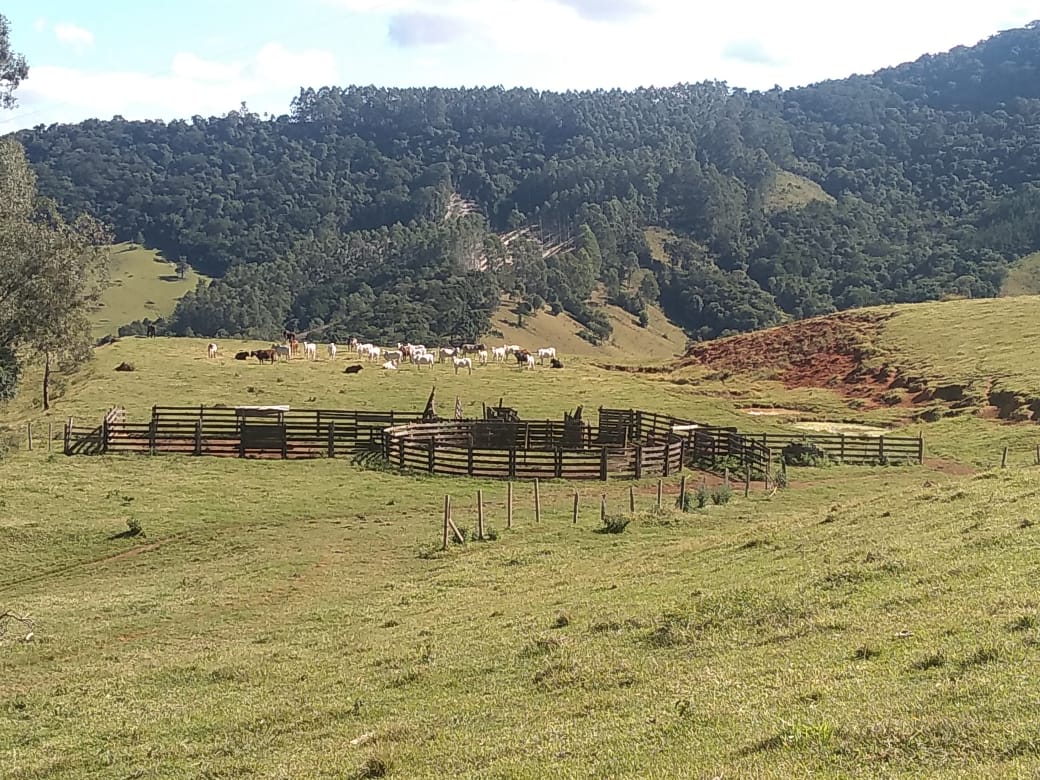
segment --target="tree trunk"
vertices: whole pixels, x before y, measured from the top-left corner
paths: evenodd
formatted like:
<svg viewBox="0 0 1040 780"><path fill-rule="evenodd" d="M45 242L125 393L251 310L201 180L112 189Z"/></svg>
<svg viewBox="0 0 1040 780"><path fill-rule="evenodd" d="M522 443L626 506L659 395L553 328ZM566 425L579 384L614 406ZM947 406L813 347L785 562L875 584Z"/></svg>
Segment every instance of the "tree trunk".
<svg viewBox="0 0 1040 780"><path fill-rule="evenodd" d="M43 378L42 399L42 404L45 411L50 409L49 387L51 371L51 354L49 350L45 354L45 365Z"/></svg>

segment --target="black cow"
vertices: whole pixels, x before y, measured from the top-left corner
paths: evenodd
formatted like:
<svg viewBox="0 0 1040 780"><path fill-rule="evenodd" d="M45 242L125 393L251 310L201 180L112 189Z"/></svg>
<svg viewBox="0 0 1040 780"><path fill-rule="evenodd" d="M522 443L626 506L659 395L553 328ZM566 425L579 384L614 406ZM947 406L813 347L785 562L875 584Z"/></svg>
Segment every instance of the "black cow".
<svg viewBox="0 0 1040 780"><path fill-rule="evenodd" d="M359 364L355 365L352 365L345 368L344 373L347 374L357 374L363 369L363 365Z"/></svg>
<svg viewBox="0 0 1040 780"><path fill-rule="evenodd" d="M156 337L156 328L154 324L149 324L147 327L147 337Z"/></svg>
<svg viewBox="0 0 1040 780"><path fill-rule="evenodd" d="M237 360L246 360L251 356L249 351L240 351L235 354L234 359Z"/></svg>
<svg viewBox="0 0 1040 780"><path fill-rule="evenodd" d="M556 369L561 369L564 367L562 362L556 358L551 358L551 368Z"/></svg>

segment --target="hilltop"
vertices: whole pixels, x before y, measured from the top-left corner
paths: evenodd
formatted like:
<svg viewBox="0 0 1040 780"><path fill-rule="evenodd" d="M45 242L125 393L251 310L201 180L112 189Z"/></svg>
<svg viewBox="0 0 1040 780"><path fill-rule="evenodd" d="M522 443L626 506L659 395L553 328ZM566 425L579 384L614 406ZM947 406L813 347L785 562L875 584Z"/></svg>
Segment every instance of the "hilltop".
<svg viewBox="0 0 1040 780"><path fill-rule="evenodd" d="M1040 24L871 74L794 89L752 93L717 82L627 91L554 93L523 89L388 89L369 87L303 89L284 115L265 120L245 110L169 123L114 120L39 128L19 133L39 176L40 188L72 214L87 210L111 224L120 239L138 241L217 279L210 292L185 295L170 322L175 333L272 337L284 327L330 326L330 334L388 341L476 337L487 330L502 294L520 296L536 309L554 304L591 331L609 338L610 322L590 305L599 288L625 310L640 312L659 304L668 317L692 336L705 339L858 307L1000 293L1010 266L1040 247L1040 156L1034 141L1040 125ZM655 283L638 286L646 269Z"/></svg>
<svg viewBox="0 0 1040 780"><path fill-rule="evenodd" d="M775 328L694 345L677 365L679 369L694 365L716 372L768 376L790 387L827 387L870 405L902 410L906 415L932 421L944 415L968 413L1010 421L1040 421L1040 365L1035 348L1034 323L1040 319L1040 295L996 299L962 300L865 309L797 322Z"/></svg>

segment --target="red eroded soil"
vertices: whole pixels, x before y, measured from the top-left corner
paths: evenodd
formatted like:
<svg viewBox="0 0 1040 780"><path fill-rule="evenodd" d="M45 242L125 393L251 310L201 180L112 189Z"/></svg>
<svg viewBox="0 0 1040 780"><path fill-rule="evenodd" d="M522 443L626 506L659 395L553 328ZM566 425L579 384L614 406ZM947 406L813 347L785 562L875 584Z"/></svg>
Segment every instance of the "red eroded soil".
<svg viewBox="0 0 1040 780"><path fill-rule="evenodd" d="M876 370L868 370L864 364L872 356L883 321L889 316L876 313L848 312L823 318L801 321L780 327L731 337L693 346L678 366L700 365L720 373L764 373L792 388L805 387L826 387L873 404L881 404L881 396L897 386L898 372L886 366ZM887 405L897 405L905 401L894 402L890 396Z"/></svg>

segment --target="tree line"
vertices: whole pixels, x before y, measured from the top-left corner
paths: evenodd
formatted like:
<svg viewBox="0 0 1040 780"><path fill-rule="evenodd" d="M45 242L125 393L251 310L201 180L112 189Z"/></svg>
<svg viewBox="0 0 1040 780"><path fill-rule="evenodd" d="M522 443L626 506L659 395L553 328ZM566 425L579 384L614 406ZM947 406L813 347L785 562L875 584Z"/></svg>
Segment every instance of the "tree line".
<svg viewBox="0 0 1040 780"><path fill-rule="evenodd" d="M470 336L486 331L499 294L513 294L520 313L543 308L575 315L590 340L609 338L609 323L592 300L596 289L646 322L646 305L657 302L695 338L707 338L857 306L998 293L1010 261L1040 247L1040 148L1040 27L1035 24L939 55L875 73L796 89L749 92L716 81L662 88L555 93L524 89L396 89L369 87L302 89L285 115L263 119L243 106L222 116L167 122L112 120L40 127L19 133L44 194L55 199L68 219L85 212L112 226L118 238L146 244L219 279L185 297L168 325L176 333L270 337L288 325L383 339ZM566 250L548 257L533 237L503 242L499 236L520 228L571 241ZM784 202L777 183L793 180L819 187L819 196ZM652 251L645 235L651 225L667 230L663 254ZM459 194L477 205L476 214L454 215L450 204Z"/></svg>

